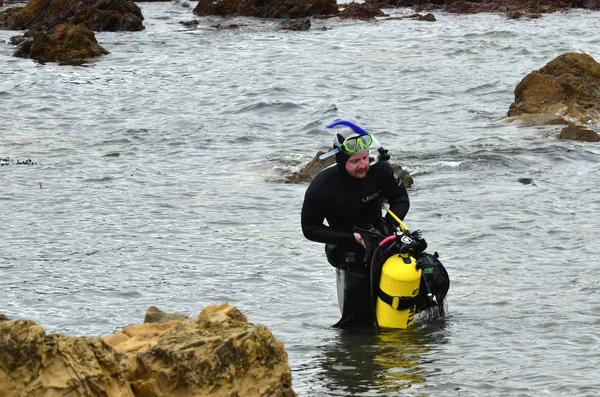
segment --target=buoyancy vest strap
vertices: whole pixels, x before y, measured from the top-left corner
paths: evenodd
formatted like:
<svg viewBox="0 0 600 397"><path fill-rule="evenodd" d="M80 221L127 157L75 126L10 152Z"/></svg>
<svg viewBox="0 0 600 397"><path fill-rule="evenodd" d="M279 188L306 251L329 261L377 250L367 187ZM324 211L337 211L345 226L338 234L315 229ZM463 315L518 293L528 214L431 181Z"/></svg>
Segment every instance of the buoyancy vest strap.
<svg viewBox="0 0 600 397"><path fill-rule="evenodd" d="M419 300L419 296L411 297L407 297L395 295L393 296L388 294L381 290L379 290L378 297L384 302L394 309L397 310L405 310L417 304Z"/></svg>

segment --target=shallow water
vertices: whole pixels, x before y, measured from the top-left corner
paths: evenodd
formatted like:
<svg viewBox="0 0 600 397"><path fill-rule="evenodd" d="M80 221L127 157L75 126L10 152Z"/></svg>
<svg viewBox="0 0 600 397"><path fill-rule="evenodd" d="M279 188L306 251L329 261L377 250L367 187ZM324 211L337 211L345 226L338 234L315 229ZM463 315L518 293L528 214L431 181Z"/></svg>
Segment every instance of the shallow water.
<svg viewBox="0 0 600 397"><path fill-rule="evenodd" d="M276 31L278 21L195 17L191 9L172 3L141 3L146 31L131 33L96 33L97 41L112 53L83 67L43 64L11 57L14 47L0 43L0 98L0 157L31 160L37 164L0 167L0 313L35 320L49 331L78 335L104 335L141 320L149 305L196 315L206 305L230 301L254 322L266 324L285 344L293 374L293 388L303 396L484 396L593 396L600 385L594 373L600 356L598 332L600 305L594 294L600 283L598 265L600 145L557 140L557 130L503 122L516 86L525 75L567 51L586 52L599 60L600 40L593 32L599 14L590 12L556 13L537 20L509 20L501 15L450 15L437 11L435 24L410 20L365 21L314 20L311 32ZM401 332L341 332L330 327L339 319L334 270L325 261L322 246L303 239L298 218L306 186L276 182L329 146L333 136L323 126L337 118L351 119L371 131L415 180L407 226L422 231L432 251L438 251L452 278L448 318ZM216 31L209 25L239 23L239 30ZM199 19L199 25L189 29L178 22ZM394 16L411 14L411 9L387 10ZM0 41L22 32L0 31Z"/></svg>

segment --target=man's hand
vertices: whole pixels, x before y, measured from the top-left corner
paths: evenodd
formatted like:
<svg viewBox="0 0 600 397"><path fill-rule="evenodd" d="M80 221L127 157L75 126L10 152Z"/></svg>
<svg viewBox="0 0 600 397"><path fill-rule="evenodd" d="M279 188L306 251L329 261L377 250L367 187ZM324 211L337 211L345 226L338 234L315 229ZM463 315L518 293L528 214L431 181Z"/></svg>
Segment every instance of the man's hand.
<svg viewBox="0 0 600 397"><path fill-rule="evenodd" d="M362 237L359 232L354 232L354 237L356 242L362 246L362 247L366 249L366 245Z"/></svg>

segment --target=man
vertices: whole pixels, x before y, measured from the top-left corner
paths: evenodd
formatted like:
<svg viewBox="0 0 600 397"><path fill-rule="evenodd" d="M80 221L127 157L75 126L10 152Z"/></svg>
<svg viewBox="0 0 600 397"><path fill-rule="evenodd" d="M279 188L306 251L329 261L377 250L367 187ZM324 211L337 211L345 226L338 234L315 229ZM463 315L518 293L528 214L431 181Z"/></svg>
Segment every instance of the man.
<svg viewBox="0 0 600 397"><path fill-rule="evenodd" d="M407 214L409 207L409 198L402 181L385 160L389 157L371 133L348 121L341 120L326 126L332 128L341 126L347 127L336 134L332 150L320 158L336 155L336 165L325 169L314 178L306 192L302 209L301 222L304 235L307 239L326 244L325 249L328 261L336 268L338 287L338 296L342 317L335 327L348 328L371 326L375 323L371 298L371 287L369 263L370 258L366 258L366 244L359 229L386 229L390 221L382 219L382 201L387 200L391 211L401 219ZM379 162L371 158L369 149L379 148Z"/></svg>

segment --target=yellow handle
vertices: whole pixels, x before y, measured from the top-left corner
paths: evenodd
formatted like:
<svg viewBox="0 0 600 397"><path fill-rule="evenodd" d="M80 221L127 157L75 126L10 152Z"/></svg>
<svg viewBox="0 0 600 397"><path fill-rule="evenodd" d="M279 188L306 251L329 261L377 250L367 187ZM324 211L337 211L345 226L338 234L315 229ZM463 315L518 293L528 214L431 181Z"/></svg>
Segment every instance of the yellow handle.
<svg viewBox="0 0 600 397"><path fill-rule="evenodd" d="M397 222L398 223L401 230L401 231L405 233L409 231L409 230L405 223L401 220L388 208L387 211Z"/></svg>

